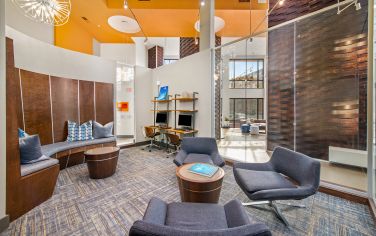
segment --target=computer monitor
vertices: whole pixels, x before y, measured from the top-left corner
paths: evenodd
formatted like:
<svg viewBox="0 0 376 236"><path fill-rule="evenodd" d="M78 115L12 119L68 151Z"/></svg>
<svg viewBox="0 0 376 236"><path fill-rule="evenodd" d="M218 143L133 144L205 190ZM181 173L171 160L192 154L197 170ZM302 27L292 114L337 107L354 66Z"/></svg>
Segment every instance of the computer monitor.
<svg viewBox="0 0 376 236"><path fill-rule="evenodd" d="M192 115L189 115L179 114L178 123L179 126L190 127L192 126Z"/></svg>
<svg viewBox="0 0 376 236"><path fill-rule="evenodd" d="M159 112L158 112L156 116L156 123L161 124L166 124L167 122L167 113Z"/></svg>

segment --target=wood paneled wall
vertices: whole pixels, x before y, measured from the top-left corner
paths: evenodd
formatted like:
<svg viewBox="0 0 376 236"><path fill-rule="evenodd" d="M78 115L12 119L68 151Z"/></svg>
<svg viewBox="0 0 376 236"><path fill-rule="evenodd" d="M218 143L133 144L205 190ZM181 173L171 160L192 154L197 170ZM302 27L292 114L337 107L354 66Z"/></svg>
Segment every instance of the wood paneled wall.
<svg viewBox="0 0 376 236"><path fill-rule="evenodd" d="M294 149L294 89L293 85L294 65L294 44L292 43L294 39L294 27L292 25L275 30L269 33L269 38L275 40L268 40L268 49L269 53L268 64L268 116L268 139L267 146L268 150L274 150L275 147L282 146L290 149Z"/></svg>
<svg viewBox="0 0 376 236"><path fill-rule="evenodd" d="M66 140L68 131L67 120L79 122L78 99L78 80L67 79L58 77L51 77L50 84L51 82L51 96L52 104L53 124L53 128L54 142L61 142Z"/></svg>
<svg viewBox="0 0 376 236"><path fill-rule="evenodd" d="M114 121L114 91L113 84L88 81L82 81L46 75L20 69L16 69L20 76L21 92L20 100L23 102L21 108L23 121L19 127L23 128L28 134L39 134L42 145L65 141L67 137L67 120L83 123L87 121L96 119L103 124Z"/></svg>
<svg viewBox="0 0 376 236"><path fill-rule="evenodd" d="M197 45L195 42L195 38L191 37L181 37L180 40L180 58L183 58L193 54L199 52L199 42ZM220 46L221 44L221 37L217 36L215 38L215 46Z"/></svg>
<svg viewBox="0 0 376 236"><path fill-rule="evenodd" d="M284 5L278 5L270 15L269 17L268 26L271 27L279 24L296 18L316 11L331 5L337 3L337 0L295 0L291 1L284 1ZM279 0L269 0L269 9L272 9Z"/></svg>
<svg viewBox="0 0 376 236"><path fill-rule="evenodd" d="M364 150L366 149L366 137L367 65L367 1L361 1L362 9L358 11L351 8L338 15L334 9L316 16L311 17L270 32L268 39L269 48L268 63L269 102L268 107L268 149L272 150L275 146L281 145L320 159L328 160L328 147L333 146ZM300 1L294 8L295 16L292 11L285 11L288 16L274 15L269 17L270 22L280 22L300 16L305 12L316 9L320 2L324 8L329 1L315 1L315 7L311 6L307 11L306 3L311 5L313 1ZM305 8L299 10L298 6Z"/></svg>
<svg viewBox="0 0 376 236"><path fill-rule="evenodd" d="M153 69L162 66L164 63L164 51L162 47L158 46L154 46L148 50L148 68Z"/></svg>

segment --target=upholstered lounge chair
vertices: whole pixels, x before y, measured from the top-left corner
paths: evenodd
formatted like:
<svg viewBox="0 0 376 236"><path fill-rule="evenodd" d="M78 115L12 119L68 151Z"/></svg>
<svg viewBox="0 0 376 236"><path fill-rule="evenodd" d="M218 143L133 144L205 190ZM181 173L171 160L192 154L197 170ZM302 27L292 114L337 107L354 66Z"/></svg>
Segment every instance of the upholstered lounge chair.
<svg viewBox="0 0 376 236"><path fill-rule="evenodd" d="M260 236L268 236L272 234L264 223L251 223L246 211L238 200L232 200L223 207L217 204L197 203L172 203L168 204L157 198L152 198L150 201L142 220L136 221L130 229L130 236L215 236L251 236L255 235Z"/></svg>
<svg viewBox="0 0 376 236"><path fill-rule="evenodd" d="M242 204L248 206L264 204L269 204L273 209L278 217L285 225L289 225L287 221L277 206L275 201L280 200L300 200L308 197L316 193L319 187L320 177L320 162L303 154L286 149L278 146L274 151L270 161L266 163L235 163L233 169L235 180L244 192L253 202ZM291 206L306 207L302 205L298 205L286 204Z"/></svg>
<svg viewBox="0 0 376 236"><path fill-rule="evenodd" d="M215 138L195 137L188 137L183 139L181 145L181 149L174 159L174 163L178 166L185 164L198 162L203 163L207 163L216 165L221 167L225 165L225 162L219 154L217 144Z"/></svg>

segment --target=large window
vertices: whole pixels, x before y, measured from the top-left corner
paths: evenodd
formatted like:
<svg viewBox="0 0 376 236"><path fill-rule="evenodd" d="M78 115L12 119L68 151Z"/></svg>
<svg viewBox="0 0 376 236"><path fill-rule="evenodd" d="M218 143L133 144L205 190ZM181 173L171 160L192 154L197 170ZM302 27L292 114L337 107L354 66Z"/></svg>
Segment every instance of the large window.
<svg viewBox="0 0 376 236"><path fill-rule="evenodd" d="M264 59L231 59L229 63L229 88L236 89L240 88L241 89L245 88L250 89L256 88L260 89L264 88Z"/></svg>
<svg viewBox="0 0 376 236"><path fill-rule="evenodd" d="M230 126L234 128L239 128L241 124L244 124L252 120L257 120L264 119L264 99L262 98L230 98L230 105L229 118Z"/></svg>

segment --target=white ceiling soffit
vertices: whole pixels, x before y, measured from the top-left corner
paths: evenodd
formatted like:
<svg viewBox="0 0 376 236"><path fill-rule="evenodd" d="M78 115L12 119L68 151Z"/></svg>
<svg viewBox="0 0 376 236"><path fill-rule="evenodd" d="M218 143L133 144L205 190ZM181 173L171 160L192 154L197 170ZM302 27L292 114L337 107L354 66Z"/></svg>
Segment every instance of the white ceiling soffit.
<svg viewBox="0 0 376 236"><path fill-rule="evenodd" d="M136 33L141 31L140 27L137 22L137 21L129 17L120 15L116 15L108 18L108 24L114 29L123 33Z"/></svg>

